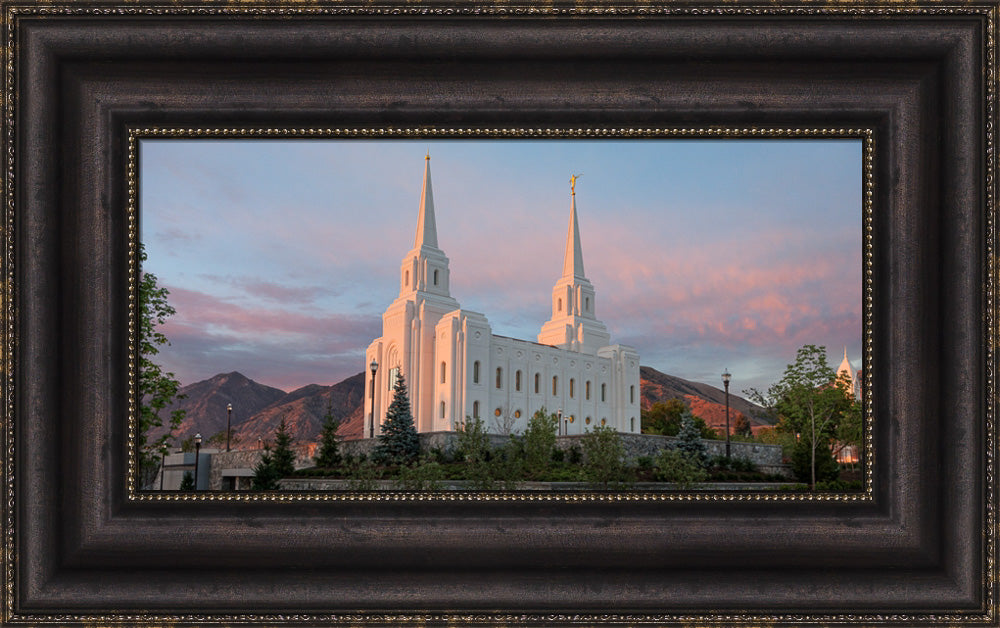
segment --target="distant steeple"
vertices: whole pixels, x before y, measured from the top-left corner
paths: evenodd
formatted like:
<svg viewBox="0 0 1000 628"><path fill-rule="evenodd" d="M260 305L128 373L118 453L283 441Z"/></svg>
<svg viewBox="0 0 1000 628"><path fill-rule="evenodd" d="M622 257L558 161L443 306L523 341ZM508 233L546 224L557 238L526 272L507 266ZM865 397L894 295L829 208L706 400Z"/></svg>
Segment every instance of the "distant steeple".
<svg viewBox="0 0 1000 628"><path fill-rule="evenodd" d="M427 246L434 248L438 247L431 180L429 151L425 157L425 169L419 211L418 224L414 244L415 249Z"/></svg>
<svg viewBox="0 0 1000 628"><path fill-rule="evenodd" d="M837 370L837 378L845 377L849 382L852 395L857 396L858 391L857 386L857 380L856 373L848 359L846 346L845 345L843 359Z"/></svg>

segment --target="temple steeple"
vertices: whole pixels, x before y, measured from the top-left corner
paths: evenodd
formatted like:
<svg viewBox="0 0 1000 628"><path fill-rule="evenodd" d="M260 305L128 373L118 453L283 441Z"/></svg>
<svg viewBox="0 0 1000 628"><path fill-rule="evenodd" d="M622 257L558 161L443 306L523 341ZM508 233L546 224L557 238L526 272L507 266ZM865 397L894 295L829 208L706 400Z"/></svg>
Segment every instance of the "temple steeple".
<svg viewBox="0 0 1000 628"><path fill-rule="evenodd" d="M578 175L573 175L570 180L571 186L571 201L569 227L567 234L562 275L554 286L552 296L552 317L543 326L538 336L538 342L576 351L592 354L609 343L610 335L603 323L596 319L596 294L593 286L585 276L580 232L576 208L575 185Z"/></svg>
<svg viewBox="0 0 1000 628"><path fill-rule="evenodd" d="M420 202L418 222L414 244L415 250L425 246L436 248L438 247L430 168L430 158L429 151L425 158L425 168Z"/></svg>
<svg viewBox="0 0 1000 628"><path fill-rule="evenodd" d="M429 153L425 156L425 166L419 206L417 226L413 247L403 260L401 267L400 284L400 298L418 292L450 298L449 287L449 274L448 259L438 245L430 168L430 158Z"/></svg>
<svg viewBox="0 0 1000 628"><path fill-rule="evenodd" d="M575 196L575 188L571 196L571 206L569 226L567 235L563 269L563 277L576 277L585 278L582 250L576 209Z"/></svg>

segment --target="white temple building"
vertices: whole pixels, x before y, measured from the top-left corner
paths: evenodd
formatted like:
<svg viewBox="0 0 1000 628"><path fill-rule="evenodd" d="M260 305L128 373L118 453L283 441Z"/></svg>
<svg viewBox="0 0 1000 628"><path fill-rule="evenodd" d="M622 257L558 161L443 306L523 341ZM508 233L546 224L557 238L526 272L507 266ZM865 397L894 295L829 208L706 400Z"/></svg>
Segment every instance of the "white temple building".
<svg viewBox="0 0 1000 628"><path fill-rule="evenodd" d="M373 341L366 350L365 373L373 360L378 364L375 381L366 376L364 437L377 436L393 396L393 385L398 374L404 375L418 432L454 431L468 416L482 419L488 432L523 431L533 413L540 409L560 414L560 434L580 434L597 425L608 425L618 432L640 433L639 355L633 347L610 344L610 333L596 315L596 292L585 274L575 199L575 176L571 181L571 206L562 275L552 289L552 318L543 324L535 342L494 335L485 315L463 309L449 292L449 260L438 244L428 155L426 162L414 245L401 263L399 295L383 314L382 336Z"/></svg>

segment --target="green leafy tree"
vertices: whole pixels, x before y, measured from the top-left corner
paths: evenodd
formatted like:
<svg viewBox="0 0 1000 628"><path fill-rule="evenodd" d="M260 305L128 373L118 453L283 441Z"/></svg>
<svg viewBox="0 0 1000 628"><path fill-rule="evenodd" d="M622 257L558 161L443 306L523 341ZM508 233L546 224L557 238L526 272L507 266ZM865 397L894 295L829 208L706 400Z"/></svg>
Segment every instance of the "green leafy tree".
<svg viewBox="0 0 1000 628"><path fill-rule="evenodd" d="M543 407L530 418L523 436L523 444L525 468L528 474L537 478L544 477L551 467L555 448L558 419L557 414L548 414Z"/></svg>
<svg viewBox="0 0 1000 628"><path fill-rule="evenodd" d="M848 410L853 400L848 379L838 377L827 361L826 350L824 346L806 345L798 350L795 362L788 365L781 380L770 387L765 395L752 391L755 402L772 410L779 419L778 429L800 435L798 443L806 442L809 449L810 467L810 489L814 489L817 479L817 457L824 458L829 452L831 440L835 437L843 414ZM797 449L793 450L793 459Z"/></svg>
<svg viewBox="0 0 1000 628"><path fill-rule="evenodd" d="M702 441L702 435L694 417L689 410L685 410L682 416L681 423L681 428L677 436L678 440L675 447L696 462L703 468L707 465L708 457L706 445Z"/></svg>
<svg viewBox="0 0 1000 628"><path fill-rule="evenodd" d="M418 458L420 451L419 440L412 415L406 385L403 377L400 373L396 380L394 390L394 397L387 412L386 418L382 426L382 432L378 437L378 443L373 454L376 460L381 463L396 464L409 464Z"/></svg>
<svg viewBox="0 0 1000 628"><path fill-rule="evenodd" d="M294 474L294 468L295 454L291 447L293 439L287 430L286 420L283 417L275 434L275 447L273 457L273 466L275 471L279 477L286 477Z"/></svg>
<svg viewBox="0 0 1000 628"><path fill-rule="evenodd" d="M326 468L331 468L335 467L341 463L342 459L339 449L338 438L337 433L341 424L333 415L332 406L328 405L322 428L319 446L314 461L317 467Z"/></svg>
<svg viewBox="0 0 1000 628"><path fill-rule="evenodd" d="M606 489L610 486L620 486L629 482L632 478L631 471L625 462L626 449L620 435L610 427L604 426L596 426L586 434L583 440L584 464L584 475L592 485Z"/></svg>
<svg viewBox="0 0 1000 628"><path fill-rule="evenodd" d="M681 399L673 398L666 401L655 402L650 408L641 410L641 433L671 436L676 436L680 429L682 416L687 406Z"/></svg>
<svg viewBox="0 0 1000 628"><path fill-rule="evenodd" d="M190 491L195 490L195 485L193 473L189 471L185 471L180 484L179 490Z"/></svg>
<svg viewBox="0 0 1000 628"><path fill-rule="evenodd" d="M138 287L139 339L139 367L138 380L140 403L138 422L137 448L139 459L140 484L147 488L157 475L161 457L166 452L172 431L180 426L185 414L185 410L175 410L164 416L160 415L171 403L185 397L179 394L180 384L172 372L165 371L153 359L159 352L159 347L170 344L167 338L158 328L176 311L168 302L169 290L157 285L157 277L151 273L142 272ZM167 431L157 438L151 436L152 431L163 426L167 420ZM140 265L145 262L147 257L144 246L139 244Z"/></svg>
<svg viewBox="0 0 1000 628"><path fill-rule="evenodd" d="M278 481L282 476L275 467L274 460L269 445L265 443L261 457L253 469L253 474L251 482L251 489L256 490L276 490L278 487Z"/></svg>

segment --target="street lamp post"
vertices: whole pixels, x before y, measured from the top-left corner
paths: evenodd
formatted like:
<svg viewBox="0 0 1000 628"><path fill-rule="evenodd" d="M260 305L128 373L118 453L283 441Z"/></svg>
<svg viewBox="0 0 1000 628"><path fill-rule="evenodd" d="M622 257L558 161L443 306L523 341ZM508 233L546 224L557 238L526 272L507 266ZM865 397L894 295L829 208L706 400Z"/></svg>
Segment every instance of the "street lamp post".
<svg viewBox="0 0 1000 628"><path fill-rule="evenodd" d="M231 423L232 405L230 402L227 406L227 419L226 442L226 451L229 452L230 450L230 437Z"/></svg>
<svg viewBox="0 0 1000 628"><path fill-rule="evenodd" d="M729 400L729 386L731 375L726 368L722 375L722 380L724 384L725 392L726 418L726 456L728 460L731 454L730 449L730 423Z"/></svg>
<svg viewBox="0 0 1000 628"><path fill-rule="evenodd" d="M376 378L376 373L379 365L374 358L369 365L372 375L371 392L370 390L371 400L371 412L369 426L369 434L370 438L375 438L374 429L375 397Z"/></svg>
<svg viewBox="0 0 1000 628"><path fill-rule="evenodd" d="M557 432L559 435L563 435L563 422L562 417L563 413L561 407L557 411Z"/></svg>
<svg viewBox="0 0 1000 628"><path fill-rule="evenodd" d="M200 433L195 434L194 442L196 451L195 461L194 480L194 490L197 490L198 484L199 459L200 457L200 449L202 441L202 437Z"/></svg>

